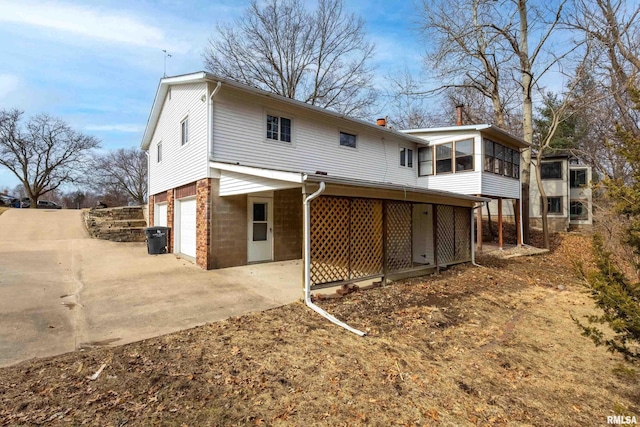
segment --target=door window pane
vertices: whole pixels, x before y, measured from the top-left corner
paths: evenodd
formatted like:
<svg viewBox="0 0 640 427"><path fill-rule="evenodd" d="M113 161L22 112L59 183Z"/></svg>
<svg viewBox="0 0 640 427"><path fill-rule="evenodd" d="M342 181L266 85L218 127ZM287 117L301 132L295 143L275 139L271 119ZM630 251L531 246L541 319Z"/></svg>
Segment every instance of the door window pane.
<svg viewBox="0 0 640 427"><path fill-rule="evenodd" d="M266 241L267 239L267 223L262 222L264 223L254 223L253 226L253 241Z"/></svg>
<svg viewBox="0 0 640 427"><path fill-rule="evenodd" d="M253 221L267 221L267 204L265 203L254 203L253 208Z"/></svg>

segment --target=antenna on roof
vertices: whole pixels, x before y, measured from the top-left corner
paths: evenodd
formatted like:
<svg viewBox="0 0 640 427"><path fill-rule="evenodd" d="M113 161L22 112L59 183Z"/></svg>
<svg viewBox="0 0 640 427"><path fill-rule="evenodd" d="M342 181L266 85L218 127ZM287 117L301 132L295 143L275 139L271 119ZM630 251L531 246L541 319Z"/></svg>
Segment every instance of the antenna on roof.
<svg viewBox="0 0 640 427"><path fill-rule="evenodd" d="M167 77L166 70L166 61L168 57L172 57L172 55L168 53L166 49L161 50L163 51L165 55L164 56L164 68L163 77Z"/></svg>

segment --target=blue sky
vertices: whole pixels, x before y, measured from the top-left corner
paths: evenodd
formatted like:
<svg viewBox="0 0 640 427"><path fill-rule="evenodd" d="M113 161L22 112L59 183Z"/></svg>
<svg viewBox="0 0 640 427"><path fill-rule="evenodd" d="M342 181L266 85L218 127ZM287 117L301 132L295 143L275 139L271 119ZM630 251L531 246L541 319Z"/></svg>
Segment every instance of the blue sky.
<svg viewBox="0 0 640 427"><path fill-rule="evenodd" d="M173 56L167 60L167 75L175 75L203 70L202 53L217 23L231 22L242 14L249 2L232 0L190 1L169 0L111 1L72 1L0 0L0 109L22 108L27 115L46 113L63 118L75 128L100 139L104 149L139 146L158 83L163 74L164 48ZM356 13L366 19L369 36L376 46L374 64L381 84L390 71L418 64L423 50L418 36L411 29L417 10L412 1L394 0L345 0L347 11ZM15 187L18 182L6 169L0 168L0 189Z"/></svg>

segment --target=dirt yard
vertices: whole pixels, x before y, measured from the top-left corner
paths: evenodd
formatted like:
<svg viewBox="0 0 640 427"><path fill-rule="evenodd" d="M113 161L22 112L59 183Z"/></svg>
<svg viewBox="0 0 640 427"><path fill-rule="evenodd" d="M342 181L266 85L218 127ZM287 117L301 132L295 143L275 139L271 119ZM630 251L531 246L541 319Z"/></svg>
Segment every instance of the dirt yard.
<svg viewBox="0 0 640 427"><path fill-rule="evenodd" d="M637 370L580 335L571 317L580 317L593 312L593 305L574 273L573 261L589 262L590 238L574 235L555 236L553 252L543 255L505 259L478 257L484 267L458 266L433 277L408 280L321 303L331 313L369 334L362 339L333 325L299 303L121 347L105 348L28 362L0 370L0 425L125 425L226 426L230 425L427 426L495 425L574 426L607 425L606 415L640 416L640 390ZM88 379L103 365L103 369L96 380Z"/></svg>

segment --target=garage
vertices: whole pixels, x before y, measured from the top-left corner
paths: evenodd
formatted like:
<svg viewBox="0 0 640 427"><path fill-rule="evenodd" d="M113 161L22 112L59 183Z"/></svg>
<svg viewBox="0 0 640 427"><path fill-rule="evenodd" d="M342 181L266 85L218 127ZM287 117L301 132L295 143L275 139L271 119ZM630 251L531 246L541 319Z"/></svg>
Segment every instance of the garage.
<svg viewBox="0 0 640 427"><path fill-rule="evenodd" d="M196 198L179 200L179 218L177 234L178 239L177 246L179 253L195 258L196 256Z"/></svg>

